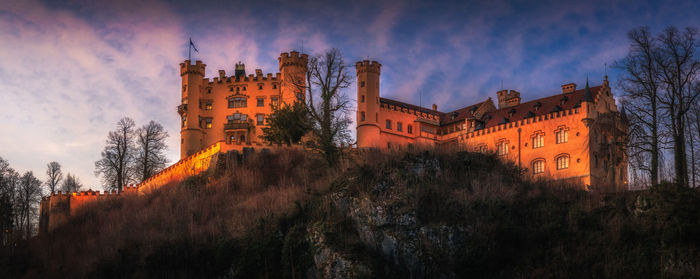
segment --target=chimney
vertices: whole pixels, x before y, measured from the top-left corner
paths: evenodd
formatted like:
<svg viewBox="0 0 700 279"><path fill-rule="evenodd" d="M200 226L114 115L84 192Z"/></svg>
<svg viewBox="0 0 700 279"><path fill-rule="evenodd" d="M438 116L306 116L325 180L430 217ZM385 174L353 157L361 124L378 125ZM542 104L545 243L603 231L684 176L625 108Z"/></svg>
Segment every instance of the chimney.
<svg viewBox="0 0 700 279"><path fill-rule="evenodd" d="M561 86L562 88L562 94L571 93L575 91L576 89L576 84L574 83L569 83Z"/></svg>
<svg viewBox="0 0 700 279"><path fill-rule="evenodd" d="M220 80L224 80L226 76L225 75L225 70L221 70L217 71L219 72L219 78Z"/></svg>
<svg viewBox="0 0 700 279"><path fill-rule="evenodd" d="M437 111L437 105L435 104L432 105L432 110Z"/></svg>

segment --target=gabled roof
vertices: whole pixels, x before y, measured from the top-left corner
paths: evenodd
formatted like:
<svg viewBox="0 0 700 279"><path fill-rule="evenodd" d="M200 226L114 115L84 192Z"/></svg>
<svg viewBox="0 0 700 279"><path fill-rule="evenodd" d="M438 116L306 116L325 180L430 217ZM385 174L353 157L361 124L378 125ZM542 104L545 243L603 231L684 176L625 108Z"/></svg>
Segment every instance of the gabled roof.
<svg viewBox="0 0 700 279"><path fill-rule="evenodd" d="M585 97L590 97L593 101L603 86L597 86L593 87L588 87L570 93L558 94L547 97L526 102L515 106L498 109L484 114L481 120L485 121L483 127L487 128L508 122L520 121L529 117L534 117L547 114L558 111L567 110L579 107L581 102ZM423 112L428 114L435 115L440 117L440 126L443 126L459 122L472 117L476 109L488 101L488 100L449 112L442 112L386 98L380 98L381 103ZM538 107L536 111L534 107Z"/></svg>
<svg viewBox="0 0 700 279"><path fill-rule="evenodd" d="M462 121L465 119L473 117L473 113L477 110L475 109L479 107L487 101L484 101L479 103L472 105L453 111L445 113L440 112L440 125L442 126Z"/></svg>
<svg viewBox="0 0 700 279"><path fill-rule="evenodd" d="M499 124L503 118L508 118L512 122L519 121L526 118L548 114L554 111L563 110L569 110L578 106L583 98L585 89L581 89L570 93L562 94L558 94L551 96L522 103L516 106L500 109L484 114L492 116L490 120L486 123L485 128L493 127ZM595 98L602 86L590 87L591 98ZM509 116L510 109L516 109L512 116ZM539 103L542 105L535 111L534 109L535 105ZM561 102L563 97L567 98L563 105Z"/></svg>

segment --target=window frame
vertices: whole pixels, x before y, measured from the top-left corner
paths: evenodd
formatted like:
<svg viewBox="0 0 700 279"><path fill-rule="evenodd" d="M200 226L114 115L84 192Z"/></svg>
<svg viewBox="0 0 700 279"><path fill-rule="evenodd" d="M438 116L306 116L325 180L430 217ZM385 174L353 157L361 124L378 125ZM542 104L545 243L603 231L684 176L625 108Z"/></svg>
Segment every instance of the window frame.
<svg viewBox="0 0 700 279"><path fill-rule="evenodd" d="M570 164L570 156L567 154L562 154L555 157L556 168L557 170L561 170L568 169Z"/></svg>

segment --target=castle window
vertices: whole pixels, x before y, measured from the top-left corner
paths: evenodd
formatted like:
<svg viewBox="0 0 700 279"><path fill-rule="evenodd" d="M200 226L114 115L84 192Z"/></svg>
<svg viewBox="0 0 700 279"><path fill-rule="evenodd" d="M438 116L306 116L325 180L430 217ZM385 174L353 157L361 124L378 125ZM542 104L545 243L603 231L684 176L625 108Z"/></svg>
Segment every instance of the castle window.
<svg viewBox="0 0 700 279"><path fill-rule="evenodd" d="M543 160L537 160L532 163L533 174L537 174L545 172L544 171L545 165L545 161Z"/></svg>
<svg viewBox="0 0 700 279"><path fill-rule="evenodd" d="M365 112L360 112L361 119L359 120L361 121L365 121Z"/></svg>
<svg viewBox="0 0 700 279"><path fill-rule="evenodd" d="M497 146L497 155L501 156L509 154L508 153L508 142L504 141L501 141Z"/></svg>
<svg viewBox="0 0 700 279"><path fill-rule="evenodd" d="M205 124L206 125L204 125L206 129L211 129L212 127L212 120L211 118L207 118L204 120Z"/></svg>
<svg viewBox="0 0 700 279"><path fill-rule="evenodd" d="M235 114L227 116L227 119L229 123L236 122L246 122L247 120L247 116L246 114L236 113Z"/></svg>
<svg viewBox="0 0 700 279"><path fill-rule="evenodd" d="M242 108L247 107L247 99L244 97L235 97L228 100L228 107L231 108Z"/></svg>
<svg viewBox="0 0 700 279"><path fill-rule="evenodd" d="M365 101L365 97L363 94L361 97L361 103L364 103Z"/></svg>
<svg viewBox="0 0 700 279"><path fill-rule="evenodd" d="M278 97L271 97L271 105L274 106L278 106L279 104Z"/></svg>
<svg viewBox="0 0 700 279"><path fill-rule="evenodd" d="M401 122L397 122L396 127L397 131L401 132L403 131L402 127L402 123Z"/></svg>
<svg viewBox="0 0 700 279"><path fill-rule="evenodd" d="M207 93L211 93L211 89L210 87L207 91Z"/></svg>
<svg viewBox="0 0 700 279"><path fill-rule="evenodd" d="M263 125L264 123L264 115L260 114L258 115L257 116L257 125Z"/></svg>
<svg viewBox="0 0 700 279"><path fill-rule="evenodd" d="M244 86L242 91L246 91L246 86L245 88Z"/></svg>
<svg viewBox="0 0 700 279"><path fill-rule="evenodd" d="M261 90L263 89L263 85L259 85L258 89L259 87L259 90Z"/></svg>
<svg viewBox="0 0 700 279"><path fill-rule="evenodd" d="M533 138L533 143L532 145L533 149L540 148L544 146L544 134L540 133L537 133Z"/></svg>
<svg viewBox="0 0 700 279"><path fill-rule="evenodd" d="M412 125L407 125L407 133L412 134Z"/></svg>
<svg viewBox="0 0 700 279"><path fill-rule="evenodd" d="M240 92L240 87L236 87L236 91L237 93Z"/></svg>
<svg viewBox="0 0 700 279"><path fill-rule="evenodd" d="M556 158L557 171L558 170L565 169L567 169L569 165L569 156L567 155L562 155Z"/></svg>
<svg viewBox="0 0 700 279"><path fill-rule="evenodd" d="M257 107L264 107L264 99L262 98L258 98L256 99L257 101Z"/></svg>
<svg viewBox="0 0 700 279"><path fill-rule="evenodd" d="M182 116L181 121L181 123L182 127L186 127L187 125L187 118L186 116Z"/></svg>
<svg viewBox="0 0 700 279"><path fill-rule="evenodd" d="M212 110L213 106L211 101L207 102L206 101L204 108L206 110Z"/></svg>
<svg viewBox="0 0 700 279"><path fill-rule="evenodd" d="M229 90L231 92L233 92L233 87L230 87Z"/></svg>
<svg viewBox="0 0 700 279"><path fill-rule="evenodd" d="M565 129L560 129L555 133L556 139L556 143L559 144L568 142L568 131Z"/></svg>
<svg viewBox="0 0 700 279"><path fill-rule="evenodd" d="M185 92L187 87L187 85L183 85L183 92Z"/></svg>
<svg viewBox="0 0 700 279"><path fill-rule="evenodd" d="M386 129L391 129L391 120L386 120Z"/></svg>
<svg viewBox="0 0 700 279"><path fill-rule="evenodd" d="M488 150L486 144L481 144L483 145L478 146L478 151L482 153L486 153Z"/></svg>
<svg viewBox="0 0 700 279"><path fill-rule="evenodd" d="M277 84L273 84L273 89L277 89Z"/></svg>
<svg viewBox="0 0 700 279"><path fill-rule="evenodd" d="M365 87L365 81L361 81L360 86L361 87Z"/></svg>

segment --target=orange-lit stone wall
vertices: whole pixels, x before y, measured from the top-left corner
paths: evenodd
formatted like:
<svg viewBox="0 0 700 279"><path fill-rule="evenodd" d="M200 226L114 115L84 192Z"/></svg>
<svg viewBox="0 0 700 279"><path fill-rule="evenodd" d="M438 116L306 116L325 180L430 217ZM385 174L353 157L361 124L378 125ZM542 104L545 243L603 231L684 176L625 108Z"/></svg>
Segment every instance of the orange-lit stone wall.
<svg viewBox="0 0 700 279"><path fill-rule="evenodd" d="M498 108L490 98L483 102L448 113L438 111L434 104L432 109L379 97L380 64L375 61L361 61L356 63L358 89L357 144L358 148L398 148L410 145L453 145L471 150L496 153L504 159L521 167L529 178L541 177L573 181L585 186L611 184L626 188L627 180L627 160L624 154L624 147L613 143L625 142L628 128L624 118L618 111L606 76L602 86L577 91L574 83L562 85L562 93L523 103L519 92L504 90L497 92ZM564 132L568 135L566 141L557 143L557 132ZM542 135L542 146L534 146L535 135ZM557 164L557 159L568 157L568 165ZM499 151L498 146L508 146ZM539 168L533 168L536 161Z"/></svg>
<svg viewBox="0 0 700 279"><path fill-rule="evenodd" d="M273 112L273 108L284 103L291 104L299 98L304 99L304 94L299 95L296 85L292 81L299 82L304 85L308 55L293 51L289 53L282 53L278 59L280 72L275 74L264 74L260 69L256 69L253 74L244 74L244 64L236 64L239 70L230 75L224 70L219 70L218 75L212 78L206 78L205 65L200 60L193 64L188 60L180 64L180 71L182 79L181 104L177 109L181 119L181 160L220 141L230 145L249 145L264 144L260 138L263 128L268 126L266 118Z"/></svg>
<svg viewBox="0 0 700 279"><path fill-rule="evenodd" d="M60 191L53 193L49 196L42 198L40 206L39 234L42 235L67 222L69 217L86 205L96 201L102 201L126 195L136 195L138 188L134 185L127 185L119 192L115 191L109 192L102 192L89 190L85 191L69 193L63 193Z"/></svg>

